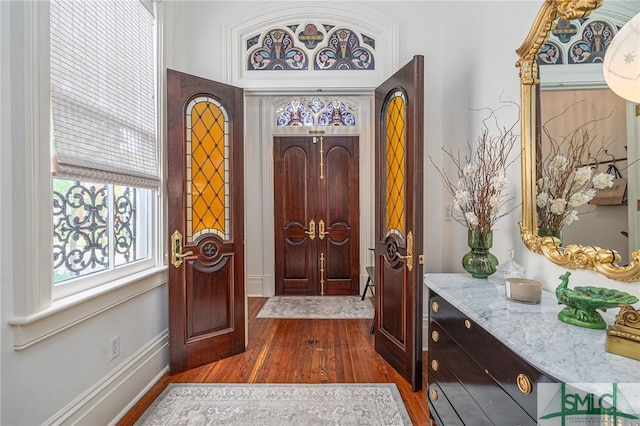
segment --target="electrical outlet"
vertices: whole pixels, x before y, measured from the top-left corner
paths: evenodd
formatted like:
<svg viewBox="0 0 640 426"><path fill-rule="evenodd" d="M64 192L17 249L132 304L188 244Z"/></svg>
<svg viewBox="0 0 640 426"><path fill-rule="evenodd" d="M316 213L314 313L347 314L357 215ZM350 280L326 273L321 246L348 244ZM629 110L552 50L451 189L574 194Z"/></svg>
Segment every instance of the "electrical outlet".
<svg viewBox="0 0 640 426"><path fill-rule="evenodd" d="M121 336L117 335L113 337L112 337L109 342L108 352L109 356L109 361L111 361L118 357L120 354L120 337Z"/></svg>
<svg viewBox="0 0 640 426"><path fill-rule="evenodd" d="M452 208L451 211L451 215L449 220L454 220L458 222L464 222L464 213L460 210L459 209L457 210Z"/></svg>
<svg viewBox="0 0 640 426"><path fill-rule="evenodd" d="M453 210L453 206L450 204L446 204L445 207L444 217L445 221L452 221Z"/></svg>

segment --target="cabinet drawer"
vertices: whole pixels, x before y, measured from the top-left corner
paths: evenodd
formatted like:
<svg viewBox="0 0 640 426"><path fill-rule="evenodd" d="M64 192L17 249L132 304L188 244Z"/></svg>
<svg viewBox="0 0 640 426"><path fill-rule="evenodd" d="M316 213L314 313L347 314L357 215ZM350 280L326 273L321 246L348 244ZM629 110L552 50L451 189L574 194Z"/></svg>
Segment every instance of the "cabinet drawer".
<svg viewBox="0 0 640 426"><path fill-rule="evenodd" d="M443 425L457 425L492 426L493 424L486 415L482 409L467 390L446 367L442 367L435 373L432 369L429 373L429 391L428 396L430 404L434 406L435 410Z"/></svg>
<svg viewBox="0 0 640 426"><path fill-rule="evenodd" d="M430 328L434 322L455 342L513 398L533 419L537 419L537 384L545 382L556 382L550 377L545 375L522 359L493 336L463 314L436 293L430 292ZM436 312L432 303L436 303L438 307ZM430 349L434 341L429 341Z"/></svg>
<svg viewBox="0 0 640 426"><path fill-rule="evenodd" d="M429 381L428 392L429 413L438 426L455 426L464 425L464 424L457 414L452 405L447 399L439 386L435 381L430 379Z"/></svg>
<svg viewBox="0 0 640 426"><path fill-rule="evenodd" d="M429 365L430 375L439 385L448 400L453 401L456 412L465 424L474 425L494 424L503 425L536 425L535 420L479 365L436 323L430 323L430 331L440 333L437 342L431 341L429 345Z"/></svg>

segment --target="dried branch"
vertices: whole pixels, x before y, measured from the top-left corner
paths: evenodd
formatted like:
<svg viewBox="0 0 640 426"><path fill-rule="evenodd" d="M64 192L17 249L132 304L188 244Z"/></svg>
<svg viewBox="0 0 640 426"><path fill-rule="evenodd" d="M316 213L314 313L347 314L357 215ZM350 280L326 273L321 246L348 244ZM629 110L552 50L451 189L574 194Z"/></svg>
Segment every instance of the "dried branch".
<svg viewBox="0 0 640 426"><path fill-rule="evenodd" d="M547 139L549 149L538 168L537 199L538 230L559 230L564 226L570 224L578 218L576 207L588 203L595 195L595 189L603 189L612 185L614 176L604 173L597 173L594 177L593 172L605 154L612 141L604 138L598 143L593 127L596 122L609 118L613 112L607 116L590 120L577 127L566 135L553 135L548 127L552 121L562 118L573 106L582 101L578 101L544 123L542 130ZM597 165L594 169L589 165L592 161Z"/></svg>
<svg viewBox="0 0 640 426"><path fill-rule="evenodd" d="M446 190L454 197L453 209L463 213L462 219L454 215L453 219L471 230L487 231L492 229L495 223L514 209L503 211L504 206L515 198L504 193L508 185L507 170L517 157L511 159L511 154L519 136L514 134L514 130L519 122L519 118L509 127L500 126L496 112L500 109L507 106L515 106L519 108L514 102L505 102L506 104L496 110L486 108L480 109L489 111L489 115L483 120L475 151L470 142L467 142L468 153L462 159L460 152L454 153L442 147L443 151L456 168L455 182L447 174L430 159L438 172ZM493 136L489 129L488 122L492 122L498 133Z"/></svg>

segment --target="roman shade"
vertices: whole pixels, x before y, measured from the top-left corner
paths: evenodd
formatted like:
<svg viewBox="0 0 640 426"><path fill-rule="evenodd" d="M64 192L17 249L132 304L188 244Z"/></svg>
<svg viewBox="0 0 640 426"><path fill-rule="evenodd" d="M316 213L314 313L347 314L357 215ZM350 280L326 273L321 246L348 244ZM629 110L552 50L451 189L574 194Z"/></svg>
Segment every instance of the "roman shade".
<svg viewBox="0 0 640 426"><path fill-rule="evenodd" d="M51 0L50 5L50 26L52 149L53 172L55 176L95 182L109 183L146 188L157 188L160 182L157 150L156 123L154 32L154 18L147 6L138 0L115 1Z"/></svg>

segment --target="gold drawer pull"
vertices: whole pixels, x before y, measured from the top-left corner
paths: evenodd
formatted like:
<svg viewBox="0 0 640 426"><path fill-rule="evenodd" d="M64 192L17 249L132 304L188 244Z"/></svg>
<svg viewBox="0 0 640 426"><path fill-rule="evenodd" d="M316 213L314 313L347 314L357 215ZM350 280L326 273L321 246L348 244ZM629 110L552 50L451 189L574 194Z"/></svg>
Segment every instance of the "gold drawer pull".
<svg viewBox="0 0 640 426"><path fill-rule="evenodd" d="M519 389L522 393L526 394L530 394L532 390L532 385L530 379L526 375L521 373L517 377L516 381Z"/></svg>
<svg viewBox="0 0 640 426"><path fill-rule="evenodd" d="M434 402L435 401L438 399L438 394L436 390L435 389L431 391L431 398Z"/></svg>
<svg viewBox="0 0 640 426"><path fill-rule="evenodd" d="M436 302L432 302L432 308L433 312L438 312L439 310L439 304Z"/></svg>
<svg viewBox="0 0 640 426"><path fill-rule="evenodd" d="M439 340L439 332L434 330L433 332L432 330L431 336L433 341L436 342Z"/></svg>
<svg viewBox="0 0 640 426"><path fill-rule="evenodd" d="M466 328L469 329L471 328L471 322L469 320L465 320L464 323Z"/></svg>
<svg viewBox="0 0 640 426"><path fill-rule="evenodd" d="M438 371L439 365L438 361L436 360L432 360L431 363L431 367L433 370L434 371Z"/></svg>

